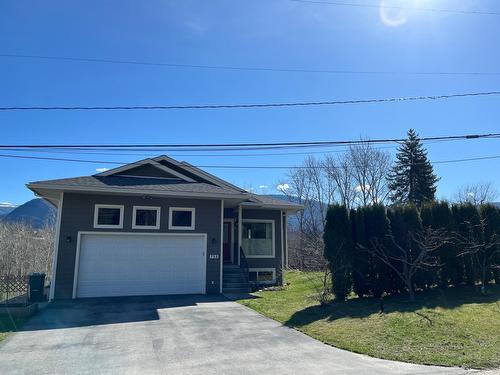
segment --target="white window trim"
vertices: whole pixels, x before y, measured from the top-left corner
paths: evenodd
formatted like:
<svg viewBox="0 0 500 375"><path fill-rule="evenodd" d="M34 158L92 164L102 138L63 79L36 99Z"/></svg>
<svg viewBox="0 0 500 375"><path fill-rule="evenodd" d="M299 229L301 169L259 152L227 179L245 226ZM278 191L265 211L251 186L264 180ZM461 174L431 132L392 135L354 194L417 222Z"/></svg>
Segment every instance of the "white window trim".
<svg viewBox="0 0 500 375"><path fill-rule="evenodd" d="M156 230L160 229L160 217L161 209L160 207L152 206L133 206L132 225L132 229L147 229ZM156 211L156 226L138 225L136 223L136 214L138 209L141 210L152 210Z"/></svg>
<svg viewBox="0 0 500 375"><path fill-rule="evenodd" d="M242 224L247 222L260 223L271 223L272 225L272 255L248 255L246 252L244 257L249 258L275 258L275 243L276 239L275 234L275 221L273 220L259 219L242 219Z"/></svg>
<svg viewBox="0 0 500 375"><path fill-rule="evenodd" d="M124 210L124 206L122 205L116 205L100 204L96 204L94 210L94 228L99 229L99 228L108 229L122 229L123 227ZM120 209L120 215L119 224L117 225L106 225L98 224L98 213L100 208L112 208L116 209L116 208Z"/></svg>
<svg viewBox="0 0 500 375"><path fill-rule="evenodd" d="M194 230L195 228L195 208L179 207L169 207L169 216L168 229L171 230ZM180 226L173 226L172 221L173 211L180 211L191 212L192 214L192 218L191 225L190 227Z"/></svg>
<svg viewBox="0 0 500 375"><path fill-rule="evenodd" d="M271 281L258 281L257 279L256 283L261 284L275 284L276 282L276 269L274 268L249 268L248 271L251 272L258 272L256 273L263 272L272 272L273 274L273 280Z"/></svg>

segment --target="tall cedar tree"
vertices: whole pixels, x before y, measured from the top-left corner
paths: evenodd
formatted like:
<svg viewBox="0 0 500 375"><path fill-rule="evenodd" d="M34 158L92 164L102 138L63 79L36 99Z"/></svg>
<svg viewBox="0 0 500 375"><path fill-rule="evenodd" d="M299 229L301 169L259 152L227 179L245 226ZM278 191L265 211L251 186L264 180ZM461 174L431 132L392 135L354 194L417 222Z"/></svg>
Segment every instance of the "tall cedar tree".
<svg viewBox="0 0 500 375"><path fill-rule="evenodd" d="M480 243L482 240L482 231L480 225L481 219L477 207L469 203L453 205L452 208L456 228L458 236L459 255L463 262L465 281L467 285L471 286L475 285L476 280L480 280L480 274L478 265L476 263L473 255L469 253L464 253L464 242L473 243Z"/></svg>
<svg viewBox="0 0 500 375"><path fill-rule="evenodd" d="M464 282L464 266L463 259L459 256L460 248L454 241L450 241L442 246L438 251L441 266L438 275L438 282L441 287L446 287L450 284L459 285ZM445 200L424 205L421 210L421 216L424 227L430 227L433 229L444 229L450 235L456 231L454 217L449 205Z"/></svg>
<svg viewBox="0 0 500 375"><path fill-rule="evenodd" d="M352 229L348 211L346 207L341 205L332 205L327 210L325 227L324 232L324 255L328 262L332 277L333 292L337 301L344 301L350 291L352 285L351 274L352 252Z"/></svg>
<svg viewBox="0 0 500 375"><path fill-rule="evenodd" d="M480 214L485 223L484 226L484 232L485 244L494 245L488 248L484 255L489 258L488 262L496 284L500 286L500 208L494 206L490 204L480 206Z"/></svg>
<svg viewBox="0 0 500 375"><path fill-rule="evenodd" d="M407 138L399 148L396 157L396 162L389 175L389 187L391 191L390 197L393 203L411 203L418 206L427 201L435 200L436 184L439 179L433 172L433 168L427 157L427 153L422 144L416 132L411 128L407 134Z"/></svg>
<svg viewBox="0 0 500 375"><path fill-rule="evenodd" d="M353 291L360 297L362 297L369 294L369 288L366 282L369 268L369 262L368 255L366 251L367 244L365 228L365 214L363 208L360 207L356 209L352 209L350 215L352 227L353 239L353 254L352 271Z"/></svg>
<svg viewBox="0 0 500 375"><path fill-rule="evenodd" d="M385 207L380 204L376 204L362 208L364 212L365 233L366 243L369 248L375 242L386 245L388 244L388 236L390 233L390 225L387 216ZM388 292L391 286L391 282L392 278L387 266L369 252L367 258L369 263L367 272L367 276L365 281L369 287L371 294L377 298L381 297L384 292Z"/></svg>

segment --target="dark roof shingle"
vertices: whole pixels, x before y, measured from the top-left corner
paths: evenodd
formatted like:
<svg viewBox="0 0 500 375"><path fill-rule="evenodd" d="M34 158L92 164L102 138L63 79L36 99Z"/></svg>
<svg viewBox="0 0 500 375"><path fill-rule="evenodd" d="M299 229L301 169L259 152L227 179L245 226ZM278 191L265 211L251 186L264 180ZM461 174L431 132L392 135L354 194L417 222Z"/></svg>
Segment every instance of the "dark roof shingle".
<svg viewBox="0 0 500 375"><path fill-rule="evenodd" d="M207 193L229 195L241 195L241 193L232 189L219 187L208 183L193 182L189 182L173 179L172 180L146 177L145 178L117 176L81 176L83 177L66 178L62 179L39 181L30 183L30 185L45 185L66 187L87 188L90 190L94 188L103 188L132 190L140 190L156 192L166 192Z"/></svg>

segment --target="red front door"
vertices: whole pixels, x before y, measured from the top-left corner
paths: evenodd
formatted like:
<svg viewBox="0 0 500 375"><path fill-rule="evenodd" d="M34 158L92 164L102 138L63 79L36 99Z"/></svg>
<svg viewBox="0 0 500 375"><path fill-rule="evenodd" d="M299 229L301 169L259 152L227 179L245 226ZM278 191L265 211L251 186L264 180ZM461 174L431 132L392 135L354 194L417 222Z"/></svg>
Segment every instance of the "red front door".
<svg viewBox="0 0 500 375"><path fill-rule="evenodd" d="M230 222L224 222L223 225L223 261L226 263L232 263L232 253L231 255L232 247L232 223Z"/></svg>

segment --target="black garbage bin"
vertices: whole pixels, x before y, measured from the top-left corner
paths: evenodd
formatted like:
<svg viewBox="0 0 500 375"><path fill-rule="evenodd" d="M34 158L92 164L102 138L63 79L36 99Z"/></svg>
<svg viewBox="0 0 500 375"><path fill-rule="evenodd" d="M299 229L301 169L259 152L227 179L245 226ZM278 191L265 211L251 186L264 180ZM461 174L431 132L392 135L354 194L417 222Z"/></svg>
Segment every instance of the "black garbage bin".
<svg viewBox="0 0 500 375"><path fill-rule="evenodd" d="M44 299L44 293L45 273L33 273L29 275L29 302L42 302Z"/></svg>

